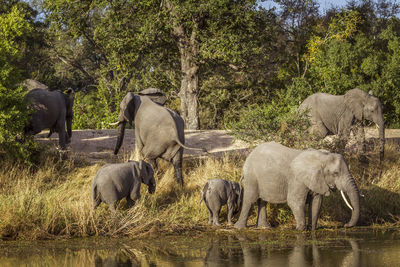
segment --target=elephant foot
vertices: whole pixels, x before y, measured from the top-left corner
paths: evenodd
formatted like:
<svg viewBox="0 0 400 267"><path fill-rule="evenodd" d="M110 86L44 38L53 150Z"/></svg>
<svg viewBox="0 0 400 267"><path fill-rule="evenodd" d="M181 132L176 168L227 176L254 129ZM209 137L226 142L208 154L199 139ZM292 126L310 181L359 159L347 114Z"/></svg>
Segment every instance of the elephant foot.
<svg viewBox="0 0 400 267"><path fill-rule="evenodd" d="M242 223L240 223L238 222L234 224L234 228L239 229L245 229L246 227L246 225Z"/></svg>
<svg viewBox="0 0 400 267"><path fill-rule="evenodd" d="M267 222L263 223L257 224L257 228L267 229L271 229L272 228L270 224Z"/></svg>
<svg viewBox="0 0 400 267"><path fill-rule="evenodd" d="M347 223L343 226L346 228L349 228L354 226L355 225L351 225Z"/></svg>
<svg viewBox="0 0 400 267"><path fill-rule="evenodd" d="M307 228L303 225L299 225L301 226L297 226L296 229L296 230L301 231L305 231L306 229Z"/></svg>

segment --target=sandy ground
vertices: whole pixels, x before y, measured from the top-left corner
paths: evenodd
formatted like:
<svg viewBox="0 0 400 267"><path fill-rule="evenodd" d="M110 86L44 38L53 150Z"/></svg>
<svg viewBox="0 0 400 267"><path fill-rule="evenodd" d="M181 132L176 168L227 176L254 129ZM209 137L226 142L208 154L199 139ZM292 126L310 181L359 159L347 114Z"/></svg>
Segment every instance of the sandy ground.
<svg viewBox="0 0 400 267"><path fill-rule="evenodd" d="M69 150L73 153L85 156L86 159L94 163L100 161L112 161L116 159L113 153L118 134L116 129L92 130L74 130L72 134L72 140L69 146ZM220 156L229 151L246 152L250 144L240 140L236 140L224 130L189 130L185 132L185 145L189 147L198 148L205 148L211 155ZM134 130L130 129L126 129L123 144L117 157L128 157L129 154L134 151L135 145ZM47 138L48 131L44 131L35 137L39 142L56 146L58 143L58 134L54 133L50 138ZM207 156L207 153L199 151L184 149L184 157L196 157Z"/></svg>
<svg viewBox="0 0 400 267"><path fill-rule="evenodd" d="M74 130L71 143L69 145L69 150L73 153L81 155L89 161L94 163L100 161L112 162L117 160L118 158L112 154L117 138L117 129L105 129L103 130ZM224 130L189 130L185 132L185 145L190 147L199 148L206 148L210 155L220 156L227 152L233 152L248 153L250 145L244 141L236 140ZM134 151L134 146L135 142L134 135L134 130L128 128L125 132L125 136L123 144L118 155L119 158L129 157L130 153ZM393 144L400 147L400 129L386 129L385 135L387 144ZM48 131L44 131L35 137L39 142L56 146L58 142L58 134L54 133L51 138L47 138ZM365 130L367 141L372 141L378 137L378 129L370 127ZM184 157L195 157L208 156L205 152L184 149Z"/></svg>

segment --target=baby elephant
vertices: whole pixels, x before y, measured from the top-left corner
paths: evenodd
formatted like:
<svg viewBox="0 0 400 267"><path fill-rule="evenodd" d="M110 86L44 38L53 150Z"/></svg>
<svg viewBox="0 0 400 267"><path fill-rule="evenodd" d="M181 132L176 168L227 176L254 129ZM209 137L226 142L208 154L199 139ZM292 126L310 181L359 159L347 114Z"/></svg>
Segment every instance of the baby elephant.
<svg viewBox="0 0 400 267"><path fill-rule="evenodd" d="M203 199L209 212L209 224L220 225L219 220L219 213L221 209L221 206L227 204L227 213L228 224L232 224L232 219L233 215L239 211L241 204L242 197L240 185L238 183L221 179L212 179L207 182L204 186L202 192L201 199L199 203L199 212Z"/></svg>
<svg viewBox="0 0 400 267"><path fill-rule="evenodd" d="M120 200L125 197L130 208L134 205L136 200L140 198L140 189L141 183L148 185L148 191L150 194L154 193L156 186L153 169L149 164L142 160L141 162L133 161L129 161L125 163L113 164L107 164L99 169L92 182L92 193L94 204L94 210L103 202L109 205L112 212L115 213L116 203Z"/></svg>

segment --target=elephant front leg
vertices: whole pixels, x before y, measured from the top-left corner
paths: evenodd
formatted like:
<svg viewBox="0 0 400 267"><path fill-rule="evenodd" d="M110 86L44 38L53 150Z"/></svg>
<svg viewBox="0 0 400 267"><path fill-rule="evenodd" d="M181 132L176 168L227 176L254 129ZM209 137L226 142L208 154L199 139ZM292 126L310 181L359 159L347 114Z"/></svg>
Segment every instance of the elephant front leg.
<svg viewBox="0 0 400 267"><path fill-rule="evenodd" d="M251 207L253 203L257 200L258 196L258 194L252 190L251 191L252 186L250 185L246 185L243 197L243 203L239 218L237 222L235 223L234 227L240 229L246 228L246 226Z"/></svg>
<svg viewBox="0 0 400 267"><path fill-rule="evenodd" d="M287 202L293 213L296 221L296 229L302 231L306 229L305 210L305 205L307 198L308 193L309 191L306 187L302 185L297 183L292 183L294 184L289 185L288 195L287 198Z"/></svg>
<svg viewBox="0 0 400 267"><path fill-rule="evenodd" d="M312 230L316 230L318 218L319 218L320 210L322 203L322 195L318 194L316 194L310 196L309 206L308 215L308 227L312 228L310 229Z"/></svg>
<svg viewBox="0 0 400 267"><path fill-rule="evenodd" d="M258 199L257 203L258 207L257 225L257 227L262 228L271 228L270 224L267 221L266 206L267 202L262 200L263 199Z"/></svg>

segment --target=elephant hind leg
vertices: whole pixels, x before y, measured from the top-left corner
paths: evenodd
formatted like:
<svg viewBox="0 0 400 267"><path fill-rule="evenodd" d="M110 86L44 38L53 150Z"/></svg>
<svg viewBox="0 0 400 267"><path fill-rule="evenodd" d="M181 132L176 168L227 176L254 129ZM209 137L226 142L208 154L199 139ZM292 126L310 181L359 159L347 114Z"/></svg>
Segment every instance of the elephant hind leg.
<svg viewBox="0 0 400 267"><path fill-rule="evenodd" d="M101 204L101 200L99 196L97 196L94 200L93 209L95 209Z"/></svg>
<svg viewBox="0 0 400 267"><path fill-rule="evenodd" d="M259 199L257 200L258 210L257 223L257 227L264 228L271 228L271 226L267 221L266 206L267 202L262 200L263 199Z"/></svg>
<svg viewBox="0 0 400 267"><path fill-rule="evenodd" d="M180 184L183 188L184 184L182 173L182 160L183 148L181 148L175 155L172 159L172 164L173 164L176 176L177 183Z"/></svg>

